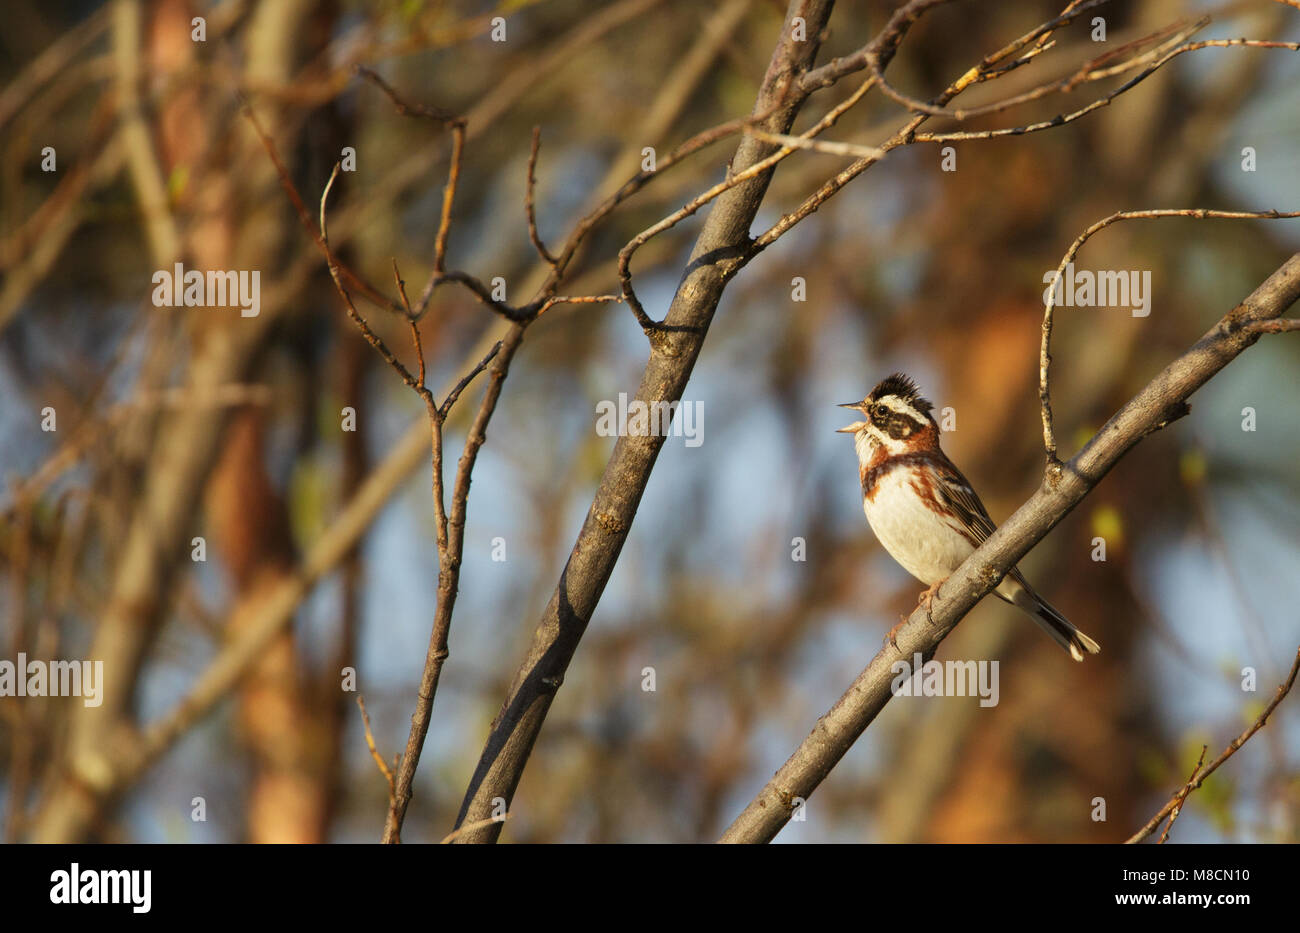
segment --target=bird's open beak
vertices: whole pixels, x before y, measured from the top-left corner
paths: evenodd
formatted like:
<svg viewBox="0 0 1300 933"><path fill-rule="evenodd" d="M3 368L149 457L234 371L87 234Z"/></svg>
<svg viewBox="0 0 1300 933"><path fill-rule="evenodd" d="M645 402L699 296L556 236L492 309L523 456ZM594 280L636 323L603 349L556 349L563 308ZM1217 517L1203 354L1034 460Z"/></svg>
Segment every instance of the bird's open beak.
<svg viewBox="0 0 1300 933"><path fill-rule="evenodd" d="M853 434L866 427L866 421L859 421L839 429L838 428L836 433L848 433ZM839 407L852 409L858 411L864 411L864 402L854 402L852 403L841 403Z"/></svg>

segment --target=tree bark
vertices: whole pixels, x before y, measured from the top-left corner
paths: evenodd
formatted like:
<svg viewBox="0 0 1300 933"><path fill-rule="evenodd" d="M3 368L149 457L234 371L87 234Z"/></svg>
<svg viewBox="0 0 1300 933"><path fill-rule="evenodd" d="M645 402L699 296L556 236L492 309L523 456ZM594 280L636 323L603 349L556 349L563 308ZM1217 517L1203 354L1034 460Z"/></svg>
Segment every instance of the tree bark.
<svg viewBox="0 0 1300 933"><path fill-rule="evenodd" d="M524 660L513 679L507 699L493 726L463 803L457 827L478 823L499 815L501 800L508 806L558 688L620 554L663 441L663 437L619 437L579 535ZM773 174L770 170L721 194L710 210L662 327L650 331L651 351L636 397L644 403L680 401L725 286L735 273L750 242L749 231ZM799 78L813 65L834 0L791 0L784 27L761 86L753 114L771 113L759 126L769 132L787 133L807 95L798 89ZM729 167L733 173L744 171L779 148L746 135L740 143ZM458 835L456 842L493 842L498 838L502 823L491 822ZM792 26L802 16L804 40L795 39Z"/></svg>

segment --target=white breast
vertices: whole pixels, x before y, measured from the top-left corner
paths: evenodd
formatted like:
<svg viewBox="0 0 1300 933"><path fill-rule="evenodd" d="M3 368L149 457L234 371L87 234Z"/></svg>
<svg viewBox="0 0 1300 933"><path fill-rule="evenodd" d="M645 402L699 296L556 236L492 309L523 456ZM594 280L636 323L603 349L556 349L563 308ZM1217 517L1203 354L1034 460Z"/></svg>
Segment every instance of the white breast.
<svg viewBox="0 0 1300 933"><path fill-rule="evenodd" d="M884 548L904 569L929 586L946 578L975 549L969 540L931 508L927 502L909 483L909 470L901 468L888 471L877 483L874 498L864 500L864 510L870 526Z"/></svg>

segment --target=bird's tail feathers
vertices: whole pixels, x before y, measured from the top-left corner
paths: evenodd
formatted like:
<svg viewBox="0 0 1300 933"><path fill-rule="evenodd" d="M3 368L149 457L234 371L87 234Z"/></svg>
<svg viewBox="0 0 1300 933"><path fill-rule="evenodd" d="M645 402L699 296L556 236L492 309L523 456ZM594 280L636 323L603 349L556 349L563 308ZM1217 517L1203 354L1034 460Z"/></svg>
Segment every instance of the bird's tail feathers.
<svg viewBox="0 0 1300 933"><path fill-rule="evenodd" d="M1096 654L1100 652L1100 645L1078 629L1058 611L1032 589L1022 578L1013 582L1014 589L1009 598L1001 592L997 593L1033 618L1053 640L1070 653L1074 660L1082 662L1087 654ZM1004 583L1013 581L1009 574Z"/></svg>

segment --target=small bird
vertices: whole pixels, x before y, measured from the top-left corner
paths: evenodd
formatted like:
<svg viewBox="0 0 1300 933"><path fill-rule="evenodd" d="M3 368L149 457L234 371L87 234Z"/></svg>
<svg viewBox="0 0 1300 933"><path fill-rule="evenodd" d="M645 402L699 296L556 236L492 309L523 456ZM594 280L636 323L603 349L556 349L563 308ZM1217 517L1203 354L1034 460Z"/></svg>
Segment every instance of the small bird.
<svg viewBox="0 0 1300 933"><path fill-rule="evenodd" d="M881 381L864 400L839 406L861 412L865 418L837 431L852 434L859 461L864 510L870 526L887 552L908 572L930 587L920 597L927 608L939 585L983 542L991 536L996 527L971 485L940 448L938 425L932 415L933 404L921 397L915 382L898 372ZM1101 648L1035 592L1016 567L1011 569L993 592L1035 619L1078 662L1088 653L1097 654Z"/></svg>

